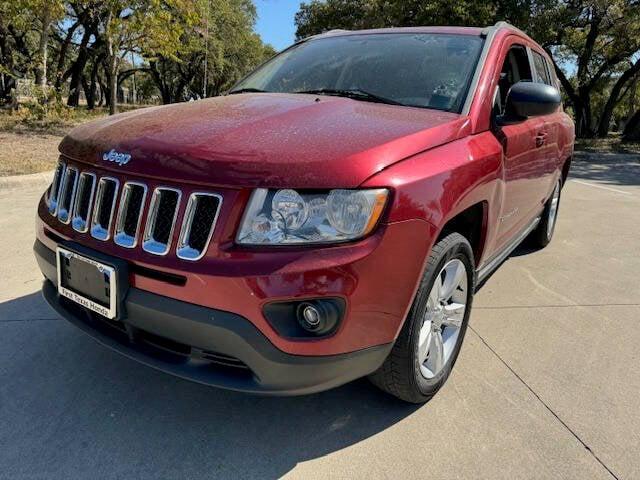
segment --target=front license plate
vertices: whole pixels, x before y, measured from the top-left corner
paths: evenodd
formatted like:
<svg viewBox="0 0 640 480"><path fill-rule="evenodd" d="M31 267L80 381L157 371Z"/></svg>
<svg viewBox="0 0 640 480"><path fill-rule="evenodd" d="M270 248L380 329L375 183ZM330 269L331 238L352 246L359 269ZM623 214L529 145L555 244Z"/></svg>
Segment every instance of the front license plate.
<svg viewBox="0 0 640 480"><path fill-rule="evenodd" d="M58 290L59 294L105 317L113 320L116 316L116 306L117 302L116 295L116 271L114 267L99 262L61 247L57 247L57 262Z"/></svg>

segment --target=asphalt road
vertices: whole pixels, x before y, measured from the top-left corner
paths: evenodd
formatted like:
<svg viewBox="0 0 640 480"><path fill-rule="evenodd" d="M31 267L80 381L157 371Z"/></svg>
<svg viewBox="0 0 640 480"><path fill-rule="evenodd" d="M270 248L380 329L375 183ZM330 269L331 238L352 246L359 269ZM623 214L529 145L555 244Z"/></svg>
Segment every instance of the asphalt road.
<svg viewBox="0 0 640 480"><path fill-rule="evenodd" d="M41 278L31 253L35 206L41 187L0 187L0 479L151 478L362 478L640 478L640 158L602 156L577 161L563 195L555 240L546 250L532 253L520 248L478 293L462 352L449 382L429 404L419 407L402 404L382 394L363 380L322 394L296 398L262 398L220 391L179 380L132 362L104 348L56 316L39 296Z"/></svg>

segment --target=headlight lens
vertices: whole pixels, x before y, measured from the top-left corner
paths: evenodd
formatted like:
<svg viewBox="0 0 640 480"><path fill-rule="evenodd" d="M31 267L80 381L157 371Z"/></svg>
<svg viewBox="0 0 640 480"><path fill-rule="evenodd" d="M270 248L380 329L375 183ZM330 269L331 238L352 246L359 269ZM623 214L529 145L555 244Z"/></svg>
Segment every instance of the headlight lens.
<svg viewBox="0 0 640 480"><path fill-rule="evenodd" d="M320 193L309 193L288 189L275 190L257 189L251 195L237 238L237 243L253 245L272 244L330 243L357 239L369 233L375 226L384 208L388 194L387 189L344 190L338 189Z"/></svg>

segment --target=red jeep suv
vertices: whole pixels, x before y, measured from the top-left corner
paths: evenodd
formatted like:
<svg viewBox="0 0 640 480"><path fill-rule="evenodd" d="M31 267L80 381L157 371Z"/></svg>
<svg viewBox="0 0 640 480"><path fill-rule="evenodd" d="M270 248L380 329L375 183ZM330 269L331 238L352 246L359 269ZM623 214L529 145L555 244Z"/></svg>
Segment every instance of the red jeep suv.
<svg viewBox="0 0 640 480"><path fill-rule="evenodd" d="M81 125L64 138L54 179L38 206L35 253L44 277L43 296L58 313L103 344L135 360L186 379L233 390L278 395L304 394L329 389L366 375L381 389L409 402L425 402L445 383L461 347L475 290L524 238L544 247L553 235L562 185L566 179L573 150L574 126L562 109L553 66L545 51L523 32L501 22L490 28L429 27L330 32L300 41L259 67L224 96L200 101L138 110Z"/></svg>

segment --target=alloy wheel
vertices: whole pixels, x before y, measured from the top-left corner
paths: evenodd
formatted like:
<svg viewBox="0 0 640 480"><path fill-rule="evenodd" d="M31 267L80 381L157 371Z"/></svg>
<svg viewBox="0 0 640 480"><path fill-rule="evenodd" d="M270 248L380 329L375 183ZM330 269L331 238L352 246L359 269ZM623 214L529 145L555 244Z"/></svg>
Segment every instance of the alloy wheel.
<svg viewBox="0 0 640 480"><path fill-rule="evenodd" d="M550 203L549 208L547 226L547 238L550 239L553 233L554 228L558 209L560 194L560 182L558 181L553 192Z"/></svg>
<svg viewBox="0 0 640 480"><path fill-rule="evenodd" d="M446 263L436 277L428 298L426 311L419 335L417 355L421 373L425 378L430 379L438 375L450 359L456 345L466 310L468 282L466 267L460 259L453 259Z"/></svg>

